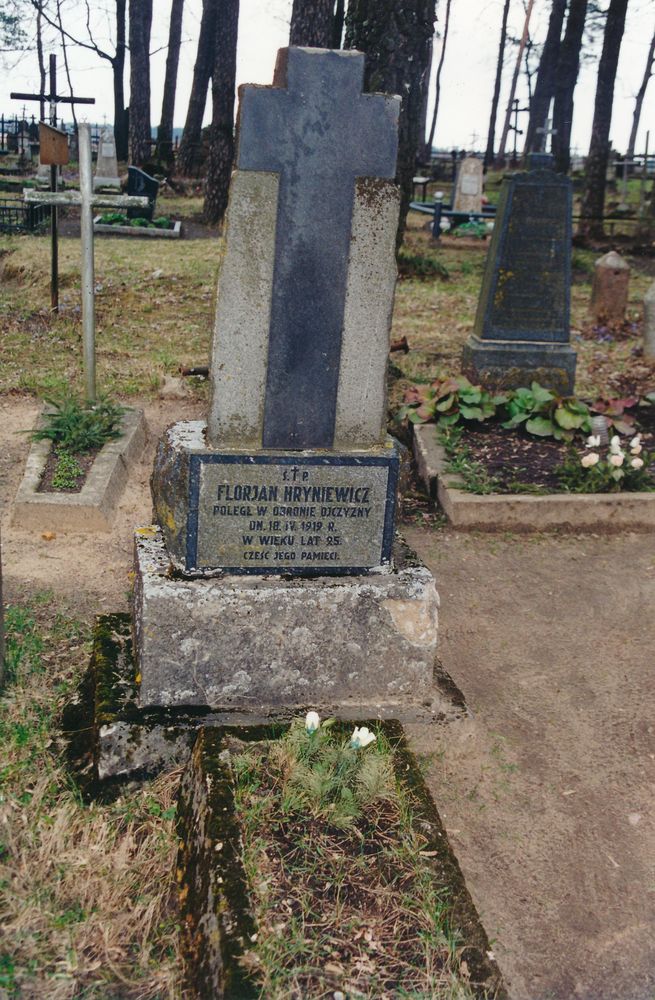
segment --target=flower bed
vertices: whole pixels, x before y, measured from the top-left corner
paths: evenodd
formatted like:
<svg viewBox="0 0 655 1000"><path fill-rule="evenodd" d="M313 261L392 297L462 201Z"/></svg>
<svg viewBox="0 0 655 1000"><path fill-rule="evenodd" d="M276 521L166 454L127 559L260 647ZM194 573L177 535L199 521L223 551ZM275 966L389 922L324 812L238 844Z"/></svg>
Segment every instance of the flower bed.
<svg viewBox="0 0 655 1000"><path fill-rule="evenodd" d="M130 236L144 236L152 238L181 238L181 222L172 220L167 217L161 217L151 220L143 218L129 218L121 213L112 212L95 217L93 225L94 232L101 233L111 233Z"/></svg>
<svg viewBox="0 0 655 1000"><path fill-rule="evenodd" d="M398 724L373 722L352 731L343 724L319 721L314 712L286 727L203 728L181 786L179 867L188 984L194 996L263 997L278 1000L292 996L429 996L433 998L505 997L501 978L442 827Z"/></svg>

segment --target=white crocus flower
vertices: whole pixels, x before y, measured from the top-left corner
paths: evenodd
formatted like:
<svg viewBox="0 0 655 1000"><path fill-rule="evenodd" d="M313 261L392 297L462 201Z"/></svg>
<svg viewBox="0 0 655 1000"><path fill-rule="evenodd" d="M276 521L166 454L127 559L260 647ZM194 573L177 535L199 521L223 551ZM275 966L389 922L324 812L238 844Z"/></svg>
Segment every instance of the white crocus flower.
<svg viewBox="0 0 655 1000"><path fill-rule="evenodd" d="M350 742L351 747L357 749L364 748L376 740L376 736L366 727L355 727Z"/></svg>
<svg viewBox="0 0 655 1000"><path fill-rule="evenodd" d="M593 436L589 436L586 442L586 448L596 448L600 446L601 441L600 436L595 436L591 435Z"/></svg>
<svg viewBox="0 0 655 1000"><path fill-rule="evenodd" d="M621 452L619 453L614 453L609 456L609 460L610 464L617 468L622 467L624 460L625 455Z"/></svg>
<svg viewBox="0 0 655 1000"><path fill-rule="evenodd" d="M621 444L620 439L618 435L614 435L611 439L610 444L610 451L613 455L617 455L621 453Z"/></svg>
<svg viewBox="0 0 655 1000"><path fill-rule="evenodd" d="M581 461L581 465L585 468L589 468L597 464L599 460L599 455L594 452L589 454L582 457Z"/></svg>
<svg viewBox="0 0 655 1000"><path fill-rule="evenodd" d="M320 718L317 712L311 711L306 714L305 725L307 733L311 735L319 729L320 725Z"/></svg>
<svg viewBox="0 0 655 1000"><path fill-rule="evenodd" d="M642 451L642 447L641 444L636 444L638 445L633 445L630 450L632 455L640 455Z"/></svg>
<svg viewBox="0 0 655 1000"><path fill-rule="evenodd" d="M630 446L632 449L637 448L641 449L641 434L637 434L630 442Z"/></svg>
<svg viewBox="0 0 655 1000"><path fill-rule="evenodd" d="M633 469L637 470L643 467L644 463L643 458L635 457L630 460L630 465Z"/></svg>

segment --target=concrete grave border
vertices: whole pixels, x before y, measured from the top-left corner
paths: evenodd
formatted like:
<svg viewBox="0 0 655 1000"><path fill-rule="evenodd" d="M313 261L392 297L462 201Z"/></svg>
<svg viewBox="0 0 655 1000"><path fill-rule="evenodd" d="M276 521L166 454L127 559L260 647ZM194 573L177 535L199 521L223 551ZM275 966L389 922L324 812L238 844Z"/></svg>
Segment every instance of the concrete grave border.
<svg viewBox="0 0 655 1000"><path fill-rule="evenodd" d="M25 472L14 503L11 522L14 526L26 529L67 531L111 531L116 508L127 482L129 467L137 462L145 446L147 427L143 411L139 409L130 409L122 417L122 436L105 444L96 457L81 491L77 493L37 492L51 447L49 440L33 441L27 458Z"/></svg>
<svg viewBox="0 0 655 1000"><path fill-rule="evenodd" d="M182 230L182 224L180 220L175 221L173 229L164 230L156 228L111 225L99 223L101 216L95 216L93 223L93 227L94 233L107 234L113 234L132 237L145 236L150 238L173 239L177 239L181 238Z"/></svg>
<svg viewBox="0 0 655 1000"><path fill-rule="evenodd" d="M457 474L448 472L445 449L436 441L436 426L431 424L413 426L413 450L420 479L431 498L437 501L453 527L483 531L515 531L519 532L600 530L604 532L653 530L655 526L655 492L603 494L552 494L548 495L510 494L475 495L462 489L463 481Z"/></svg>

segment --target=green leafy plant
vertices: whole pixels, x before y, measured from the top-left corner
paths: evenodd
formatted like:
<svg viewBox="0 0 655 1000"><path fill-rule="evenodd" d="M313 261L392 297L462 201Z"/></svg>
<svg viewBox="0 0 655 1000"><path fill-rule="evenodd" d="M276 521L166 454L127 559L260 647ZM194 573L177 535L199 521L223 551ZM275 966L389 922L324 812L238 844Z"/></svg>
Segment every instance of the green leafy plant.
<svg viewBox="0 0 655 1000"><path fill-rule="evenodd" d="M490 233L486 222L480 222L470 221L454 227L450 233L456 237L465 237L483 239Z"/></svg>
<svg viewBox="0 0 655 1000"><path fill-rule="evenodd" d="M61 450L57 452L57 463L55 472L52 478L52 485L55 490L61 490L74 489L78 484L78 480L84 475L84 471L75 457L65 450Z"/></svg>
<svg viewBox="0 0 655 1000"><path fill-rule="evenodd" d="M507 401L506 393L493 396L480 386L474 386L464 375L459 377L434 382L429 385L416 385L409 387L405 395L405 405L399 409L397 420L406 418L412 423L436 422L443 427L467 421L483 422L495 416L497 407Z"/></svg>
<svg viewBox="0 0 655 1000"><path fill-rule="evenodd" d="M73 453L87 452L101 447L108 441L121 435L121 420L126 409L110 401L107 397L99 397L95 403L82 401L74 395L60 399L47 399L48 408L43 415L43 426L28 432L34 440L50 440L58 450Z"/></svg>
<svg viewBox="0 0 655 1000"><path fill-rule="evenodd" d="M589 409L586 404L574 397L561 397L533 381L530 388L521 387L511 393L505 407L510 417L501 426L511 429L524 425L527 432L540 437L553 437L557 440L570 440L576 432L588 432L592 429Z"/></svg>
<svg viewBox="0 0 655 1000"><path fill-rule="evenodd" d="M636 435L630 442L629 447L623 447L618 436L613 436L607 448L600 448L600 437L588 437L585 453L581 456L576 449L571 448L558 473L561 485L567 492L586 493L599 493L623 491L649 491L655 489L655 483L650 473L651 457L643 448L640 435Z"/></svg>
<svg viewBox="0 0 655 1000"><path fill-rule="evenodd" d="M440 443L445 447L447 458L447 471L456 474L461 477L464 490L477 495L485 495L497 492L498 488L498 481L495 477L490 475L482 463L474 458L470 448L462 442L463 427L454 425L441 428L438 433Z"/></svg>
<svg viewBox="0 0 655 1000"><path fill-rule="evenodd" d="M100 216L100 223L104 225L128 225L129 221L126 215L122 213L113 211L105 213Z"/></svg>
<svg viewBox="0 0 655 1000"><path fill-rule="evenodd" d="M149 219L142 217L137 217L129 220L129 225L136 228L148 228L152 227L152 223Z"/></svg>
<svg viewBox="0 0 655 1000"><path fill-rule="evenodd" d="M170 229L172 224L171 218L165 216L161 216L154 219L152 223L154 227L161 229Z"/></svg>

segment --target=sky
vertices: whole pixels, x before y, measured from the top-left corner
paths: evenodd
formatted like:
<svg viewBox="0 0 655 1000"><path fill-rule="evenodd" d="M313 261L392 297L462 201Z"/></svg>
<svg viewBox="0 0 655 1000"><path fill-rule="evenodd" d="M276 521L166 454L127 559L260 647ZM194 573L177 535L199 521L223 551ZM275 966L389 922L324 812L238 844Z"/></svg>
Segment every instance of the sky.
<svg viewBox="0 0 655 1000"><path fill-rule="evenodd" d="M452 0L450 28L441 82L441 98L435 138L436 147L483 149L486 139L503 4L502 0ZM287 44L291 0L241 0L240 10L237 82L270 83L277 49ZM635 95L642 79L650 39L655 29L655 5L652 0L630 0L616 86L611 137L615 149L625 149L631 126ZM74 90L81 96L95 96L97 103L93 109L79 109L90 121L112 121L111 72L108 63L81 49L68 49ZM190 90L200 22L201 0L186 0L174 125L183 126ZM572 140L573 150L584 154L589 145L600 41L593 58L583 64L576 92ZM169 0L154 0L151 67L152 123L158 123L161 106L170 5ZM17 61L11 57L3 73L0 88L0 112L20 110L18 104L9 100L9 90L38 91L36 56L30 52ZM636 152L643 152L647 129L651 130L650 149L655 151L655 83L652 79L643 108ZM545 37L550 7L550 0L535 0L530 29L535 43ZM496 138L500 135L516 50L508 46ZM85 32L77 0L63 0L65 24L73 35ZM524 12L522 0L511 0L509 30L515 37L521 34ZM101 13L105 3L91 0L98 40L108 41L107 18ZM527 94L523 73L516 94L524 107ZM446 0L439 0L437 30L442 31ZM441 43L437 39L433 62L433 79ZM65 84L62 68L59 87ZM519 124L526 125L527 114Z"/></svg>

